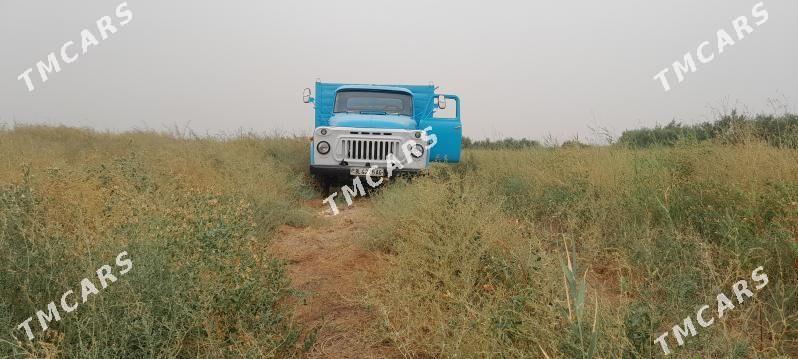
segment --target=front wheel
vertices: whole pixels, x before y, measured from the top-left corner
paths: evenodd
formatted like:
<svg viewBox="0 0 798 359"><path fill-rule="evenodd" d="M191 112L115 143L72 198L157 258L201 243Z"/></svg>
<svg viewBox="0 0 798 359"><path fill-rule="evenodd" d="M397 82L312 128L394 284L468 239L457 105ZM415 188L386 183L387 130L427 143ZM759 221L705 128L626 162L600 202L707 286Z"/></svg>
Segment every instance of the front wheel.
<svg viewBox="0 0 798 359"><path fill-rule="evenodd" d="M331 193L330 194L330 190L332 183L332 178L325 176L317 176L317 180L322 194L325 198L329 196Z"/></svg>

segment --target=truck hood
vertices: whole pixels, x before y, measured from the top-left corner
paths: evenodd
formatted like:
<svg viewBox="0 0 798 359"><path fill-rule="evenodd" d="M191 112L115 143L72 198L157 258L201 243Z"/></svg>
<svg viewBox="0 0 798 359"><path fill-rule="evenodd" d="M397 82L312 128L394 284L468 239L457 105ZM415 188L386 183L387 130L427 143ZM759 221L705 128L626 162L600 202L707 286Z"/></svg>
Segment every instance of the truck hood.
<svg viewBox="0 0 798 359"><path fill-rule="evenodd" d="M332 116L329 121L329 126L334 127L374 128L387 129L401 129L412 130L416 128L416 123L414 119L408 116L394 115L376 115L364 114L338 113Z"/></svg>

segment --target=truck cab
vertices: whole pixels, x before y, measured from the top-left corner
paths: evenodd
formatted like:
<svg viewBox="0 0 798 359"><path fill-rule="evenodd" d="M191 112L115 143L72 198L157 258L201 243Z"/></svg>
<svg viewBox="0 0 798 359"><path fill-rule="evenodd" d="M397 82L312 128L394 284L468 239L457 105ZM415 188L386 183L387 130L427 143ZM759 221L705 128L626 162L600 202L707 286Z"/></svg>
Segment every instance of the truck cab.
<svg viewBox="0 0 798 359"><path fill-rule="evenodd" d="M435 85L372 85L327 83L315 82L315 98L309 88L304 91L303 102L315 104L315 123L310 150L310 173L324 182L337 178L356 176L383 176L394 173L417 173L426 169L430 162L458 163L461 155L462 127L460 116L460 101L457 96L448 94L437 94ZM436 112L446 108L448 102L454 102L454 117L436 117ZM395 171L386 170L391 159L399 160L404 165Z"/></svg>

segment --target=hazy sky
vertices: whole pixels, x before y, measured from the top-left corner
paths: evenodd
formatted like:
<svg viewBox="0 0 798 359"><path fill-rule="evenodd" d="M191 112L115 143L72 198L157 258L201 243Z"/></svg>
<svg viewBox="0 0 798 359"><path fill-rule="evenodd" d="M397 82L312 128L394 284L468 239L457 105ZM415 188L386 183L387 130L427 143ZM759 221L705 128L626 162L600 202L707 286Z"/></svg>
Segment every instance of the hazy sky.
<svg viewBox="0 0 798 359"><path fill-rule="evenodd" d="M301 1L127 1L134 18L122 28L114 11L122 1L54 1L0 0L0 123L53 123L116 130L143 128L162 130L176 126L212 133L243 128L263 132L309 133L313 125L313 108L301 102L301 92L318 78L333 82L434 84L463 98L464 134L473 137L524 137L540 139L552 135L562 139L574 136L591 137L590 127L605 127L619 134L624 129L666 123L673 119L692 122L710 119L712 109L735 104L752 112L770 111L769 99L776 99L795 112L798 99L798 0L764 1L769 20L758 28L752 15L754 0L588 1L381 1L377 0ZM669 93L652 77L698 47L704 40L712 43L704 49L716 57L706 65L697 61L697 71L678 84L671 68ZM57 57L68 40L76 43L67 50L80 56L42 83L35 64L54 51ZM716 31L723 29L735 35L732 21L745 14L755 30L718 55ZM109 15L119 31L102 40L95 22ZM100 43L81 54L81 31L88 28ZM35 91L29 92L24 81L16 78L30 67Z"/></svg>

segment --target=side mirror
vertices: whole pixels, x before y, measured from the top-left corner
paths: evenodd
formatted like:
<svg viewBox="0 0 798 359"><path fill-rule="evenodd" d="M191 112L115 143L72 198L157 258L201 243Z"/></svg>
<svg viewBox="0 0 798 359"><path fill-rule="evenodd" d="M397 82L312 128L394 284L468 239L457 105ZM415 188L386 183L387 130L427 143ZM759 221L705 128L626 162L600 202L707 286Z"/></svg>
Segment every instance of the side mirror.
<svg viewBox="0 0 798 359"><path fill-rule="evenodd" d="M308 103L313 102L313 98L311 96L311 92L310 88L305 88L303 91L303 101L304 103Z"/></svg>
<svg viewBox="0 0 798 359"><path fill-rule="evenodd" d="M439 95L438 98L438 107L441 109L445 109L446 107L446 99L444 95Z"/></svg>

